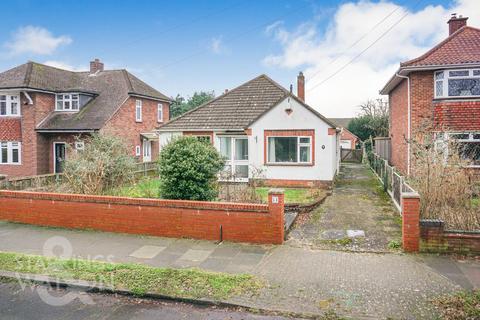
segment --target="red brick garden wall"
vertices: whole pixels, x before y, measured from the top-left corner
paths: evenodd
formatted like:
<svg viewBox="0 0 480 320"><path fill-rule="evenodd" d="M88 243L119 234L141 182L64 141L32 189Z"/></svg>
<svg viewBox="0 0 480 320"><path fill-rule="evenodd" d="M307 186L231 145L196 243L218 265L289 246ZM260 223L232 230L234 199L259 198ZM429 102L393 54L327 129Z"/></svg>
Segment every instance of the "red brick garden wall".
<svg viewBox="0 0 480 320"><path fill-rule="evenodd" d="M269 205L169 200L144 199L98 196L45 193L17 191L0 191L0 219L10 221L46 226L99 230L104 231L178 238L190 238L210 240L225 240L229 241L271 244L282 244L284 237L284 197L283 192L269 193Z"/></svg>
<svg viewBox="0 0 480 320"><path fill-rule="evenodd" d="M480 255L480 232L473 232L451 231L444 230L444 222L437 220L420 220L420 233L421 237L420 244L420 250L424 252L447 253L454 253L470 255Z"/></svg>

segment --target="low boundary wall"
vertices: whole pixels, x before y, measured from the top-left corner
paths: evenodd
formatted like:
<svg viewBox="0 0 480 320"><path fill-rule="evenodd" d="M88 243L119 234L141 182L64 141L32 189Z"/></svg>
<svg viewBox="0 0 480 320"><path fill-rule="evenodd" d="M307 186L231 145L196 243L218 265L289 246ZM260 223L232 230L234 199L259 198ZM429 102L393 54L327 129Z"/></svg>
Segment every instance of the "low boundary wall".
<svg viewBox="0 0 480 320"><path fill-rule="evenodd" d="M284 197L283 190L273 188L269 193L269 199L268 204L248 204L213 202L148 199L102 196L64 194L0 190L0 220L4 220L44 226L99 230L103 231L180 238L190 238L210 240L221 240L267 244L282 244L284 237Z"/></svg>
<svg viewBox="0 0 480 320"><path fill-rule="evenodd" d="M444 227L444 222L440 220L420 220L420 250L423 252L446 253L455 253L465 255L480 255L480 232L471 231L445 230Z"/></svg>

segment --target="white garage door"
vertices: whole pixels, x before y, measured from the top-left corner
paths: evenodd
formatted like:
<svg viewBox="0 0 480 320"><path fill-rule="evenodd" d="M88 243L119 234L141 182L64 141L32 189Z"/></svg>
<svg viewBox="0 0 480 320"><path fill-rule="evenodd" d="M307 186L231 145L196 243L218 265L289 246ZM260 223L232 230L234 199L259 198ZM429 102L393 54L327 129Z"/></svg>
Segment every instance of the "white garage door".
<svg viewBox="0 0 480 320"><path fill-rule="evenodd" d="M342 149L352 149L351 142L351 140L340 140L340 145Z"/></svg>

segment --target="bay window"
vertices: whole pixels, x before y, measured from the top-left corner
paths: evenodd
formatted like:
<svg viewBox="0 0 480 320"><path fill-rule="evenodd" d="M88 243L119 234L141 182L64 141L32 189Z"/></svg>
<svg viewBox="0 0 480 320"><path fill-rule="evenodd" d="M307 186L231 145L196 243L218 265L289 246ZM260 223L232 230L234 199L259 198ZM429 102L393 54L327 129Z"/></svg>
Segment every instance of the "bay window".
<svg viewBox="0 0 480 320"><path fill-rule="evenodd" d="M281 163L289 164L293 164L297 163L302 164L312 164L312 141L311 137L294 136L290 137L284 137L282 136L276 137L268 136L267 153L267 162L271 164Z"/></svg>
<svg viewBox="0 0 480 320"><path fill-rule="evenodd" d="M0 116L20 116L20 105L19 100L20 100L18 95L0 95Z"/></svg>
<svg viewBox="0 0 480 320"><path fill-rule="evenodd" d="M480 69L463 69L459 70L444 70L435 72L434 76L435 82L434 86L435 98L462 97L480 97Z"/></svg>
<svg viewBox="0 0 480 320"><path fill-rule="evenodd" d="M74 111L74 112L79 110L80 103L80 99L79 94L69 93L65 94L57 94L56 97L56 111Z"/></svg>
<svg viewBox="0 0 480 320"><path fill-rule="evenodd" d="M21 162L21 143L19 142L0 142L0 164L20 164Z"/></svg>
<svg viewBox="0 0 480 320"><path fill-rule="evenodd" d="M463 132L461 133L437 133L435 141L435 149L442 154L444 154L446 158L454 152L458 152L459 157L463 160L471 161L470 166L480 166L480 132Z"/></svg>

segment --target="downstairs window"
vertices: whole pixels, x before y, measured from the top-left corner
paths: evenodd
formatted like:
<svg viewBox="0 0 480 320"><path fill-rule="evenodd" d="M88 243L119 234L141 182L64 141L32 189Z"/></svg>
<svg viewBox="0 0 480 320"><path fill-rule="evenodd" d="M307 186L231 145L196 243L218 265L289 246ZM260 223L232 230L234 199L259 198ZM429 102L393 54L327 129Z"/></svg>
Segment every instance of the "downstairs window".
<svg viewBox="0 0 480 320"><path fill-rule="evenodd" d="M0 142L0 164L21 164L21 143L19 142Z"/></svg>
<svg viewBox="0 0 480 320"><path fill-rule="evenodd" d="M280 136L282 137L268 137L267 153L268 163L275 164L281 164L283 163L288 164L293 163L308 164L312 163L312 144L311 137L304 137L300 136L286 137Z"/></svg>

